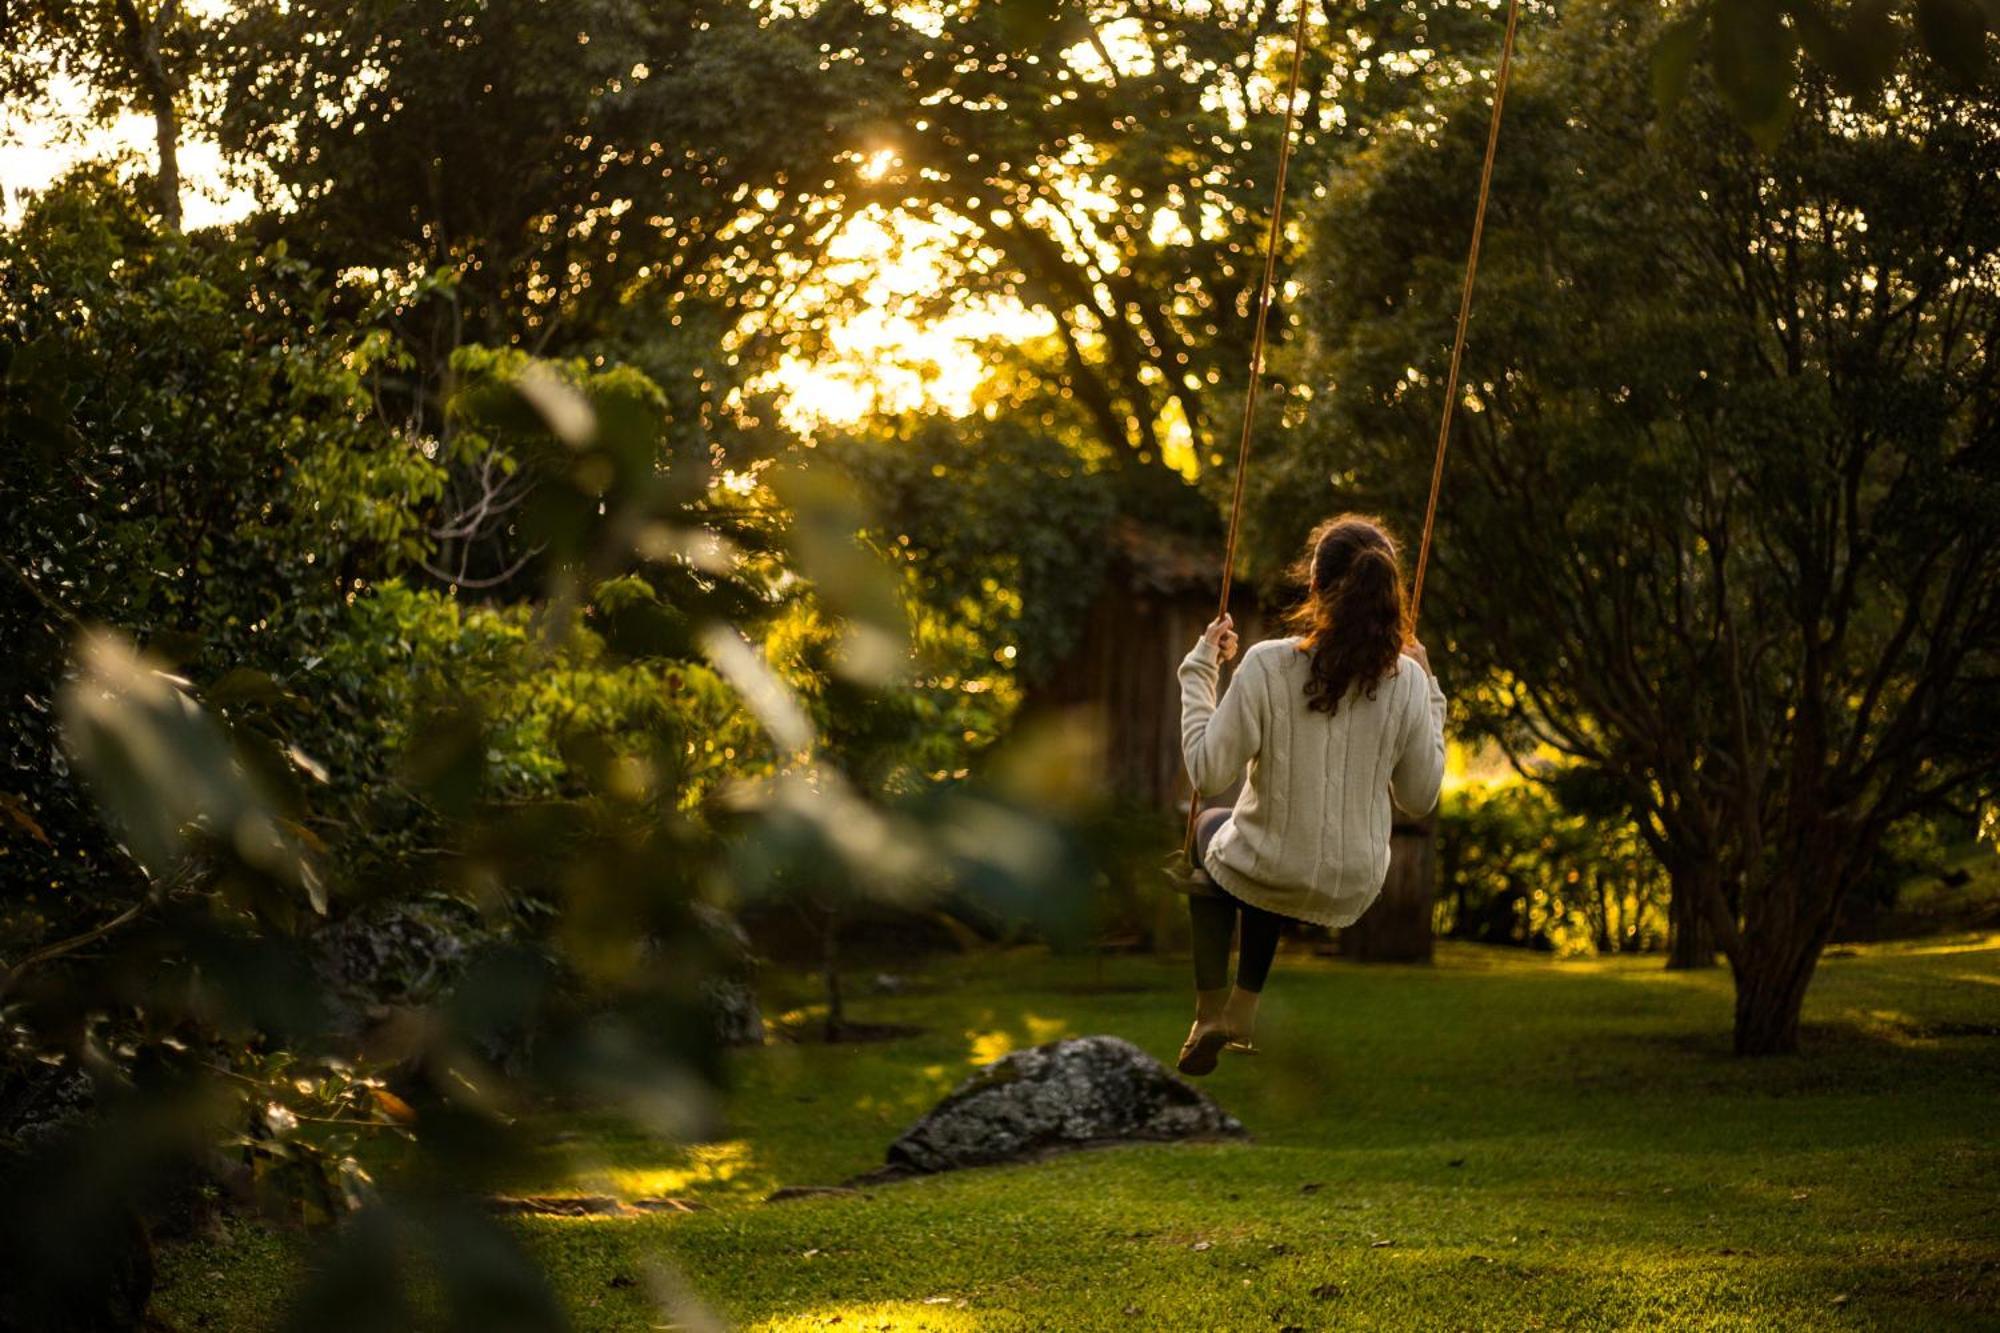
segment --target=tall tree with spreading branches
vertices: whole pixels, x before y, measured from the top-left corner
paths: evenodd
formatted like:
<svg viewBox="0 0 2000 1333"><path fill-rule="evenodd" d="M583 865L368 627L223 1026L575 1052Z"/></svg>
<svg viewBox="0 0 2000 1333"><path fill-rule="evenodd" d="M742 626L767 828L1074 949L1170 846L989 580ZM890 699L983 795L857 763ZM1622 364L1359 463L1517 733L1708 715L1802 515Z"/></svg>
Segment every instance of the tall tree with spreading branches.
<svg viewBox="0 0 2000 1333"><path fill-rule="evenodd" d="M1510 114L1425 612L1467 675L1487 682L1475 724L1523 753L1540 745L1613 774L1660 857L1701 907L1736 979L1735 1043L1744 1054L1795 1050L1803 997L1845 899L1899 821L1968 800L1991 785L2000 748L2000 361L2000 104L1927 63L1906 72L1881 99L1855 104L1808 77L1781 141L1759 152L1700 72L1680 109L1662 118L1622 55L1650 38L1652 11L1617 1L1567 13L1561 32L1525 55ZM1303 369L1317 401L1314 425L1263 469L1261 515L1273 551L1334 497L1421 514L1443 357L1484 128L1483 106L1455 107L1439 135L1394 134L1342 176L1314 228L1313 347Z"/></svg>
<svg viewBox="0 0 2000 1333"><path fill-rule="evenodd" d="M0 97L17 106L42 104L58 80L74 80L93 96L92 119L101 123L125 111L137 111L153 120L155 145L154 198L161 218L170 231L182 227L180 149L184 107L200 47L200 26L179 0L28 0L9 6L0 21Z"/></svg>

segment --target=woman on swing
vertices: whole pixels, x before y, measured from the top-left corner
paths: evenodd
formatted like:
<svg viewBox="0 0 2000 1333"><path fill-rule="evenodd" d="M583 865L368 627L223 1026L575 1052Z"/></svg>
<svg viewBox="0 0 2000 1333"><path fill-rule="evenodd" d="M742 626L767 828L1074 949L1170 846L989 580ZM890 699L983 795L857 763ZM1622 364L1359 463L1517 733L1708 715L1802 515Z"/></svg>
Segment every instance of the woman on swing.
<svg viewBox="0 0 2000 1333"><path fill-rule="evenodd" d="M1291 619L1296 635L1253 646L1217 704L1219 668L1237 654L1237 635L1227 614L1212 623L1180 666L1183 756L1197 794L1218 793L1243 780L1234 808L1203 811L1196 825L1195 858L1206 893L1190 896L1197 1017L1177 1063L1183 1074L1212 1073L1224 1048L1248 1049L1259 999L1286 919L1339 927L1354 923L1380 892L1388 870L1392 802L1407 815L1421 818L1435 807L1443 775L1445 700L1423 646L1410 636L1396 544L1378 520L1350 513L1320 524L1298 568L1309 593ZM1240 916L1240 952L1233 989L1228 972L1230 946Z"/></svg>

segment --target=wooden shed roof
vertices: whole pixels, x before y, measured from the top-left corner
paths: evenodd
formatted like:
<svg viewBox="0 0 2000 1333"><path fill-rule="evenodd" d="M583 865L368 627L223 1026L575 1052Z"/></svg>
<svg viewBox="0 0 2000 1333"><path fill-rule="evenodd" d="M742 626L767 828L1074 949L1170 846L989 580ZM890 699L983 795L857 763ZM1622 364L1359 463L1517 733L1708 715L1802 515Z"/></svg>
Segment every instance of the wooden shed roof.
<svg viewBox="0 0 2000 1333"><path fill-rule="evenodd" d="M1147 524L1129 516L1121 516L1112 527L1115 571L1129 589L1158 595L1214 597L1218 591L1222 553L1220 542ZM1249 586L1238 584L1244 597L1255 598Z"/></svg>

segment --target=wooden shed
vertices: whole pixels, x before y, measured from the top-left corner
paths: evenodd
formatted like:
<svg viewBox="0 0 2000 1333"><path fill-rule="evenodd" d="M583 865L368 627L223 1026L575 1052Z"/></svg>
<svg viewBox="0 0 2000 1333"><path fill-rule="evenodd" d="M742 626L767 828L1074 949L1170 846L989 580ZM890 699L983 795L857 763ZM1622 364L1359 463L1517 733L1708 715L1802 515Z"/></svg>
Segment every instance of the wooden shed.
<svg viewBox="0 0 2000 1333"><path fill-rule="evenodd" d="M1205 543L1122 518L1111 533L1112 556L1101 593L1091 607L1077 644L1031 696L1030 708L1089 708L1101 719L1106 782L1124 801L1185 814L1190 791L1180 753L1177 666L1214 615L1218 584L1217 553ZM1341 933L1341 953L1372 961L1429 961L1437 863L1431 826L1399 824L1392 843L1392 864L1382 897L1362 920ZM1238 582L1232 589L1230 608L1245 646L1281 631L1279 609L1264 606L1253 589ZM1229 805L1234 793L1206 801L1210 805Z"/></svg>
<svg viewBox="0 0 2000 1333"><path fill-rule="evenodd" d="M1101 593L1092 605L1076 645L1031 697L1030 707L1089 708L1102 720L1107 783L1120 798L1135 805L1185 811L1189 791L1179 747L1178 665L1214 615L1218 584L1217 553L1183 535L1150 529L1123 518L1111 532L1111 557ZM1232 592L1231 609L1246 644L1265 636L1265 623L1253 591L1240 585Z"/></svg>

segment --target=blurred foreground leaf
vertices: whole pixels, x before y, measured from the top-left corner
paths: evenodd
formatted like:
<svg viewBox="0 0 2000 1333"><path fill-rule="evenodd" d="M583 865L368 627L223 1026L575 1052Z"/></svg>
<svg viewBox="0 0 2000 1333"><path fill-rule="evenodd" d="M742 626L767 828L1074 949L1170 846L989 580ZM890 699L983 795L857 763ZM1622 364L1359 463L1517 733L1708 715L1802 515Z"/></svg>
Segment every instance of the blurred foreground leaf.
<svg viewBox="0 0 2000 1333"><path fill-rule="evenodd" d="M185 682L146 661L118 636L96 632L81 644L78 675L61 698L66 741L97 795L142 864L157 879L181 864L195 835L233 855L247 867L294 887L305 887L312 873L305 851L285 829L267 793L238 760L225 731L187 694Z"/></svg>

